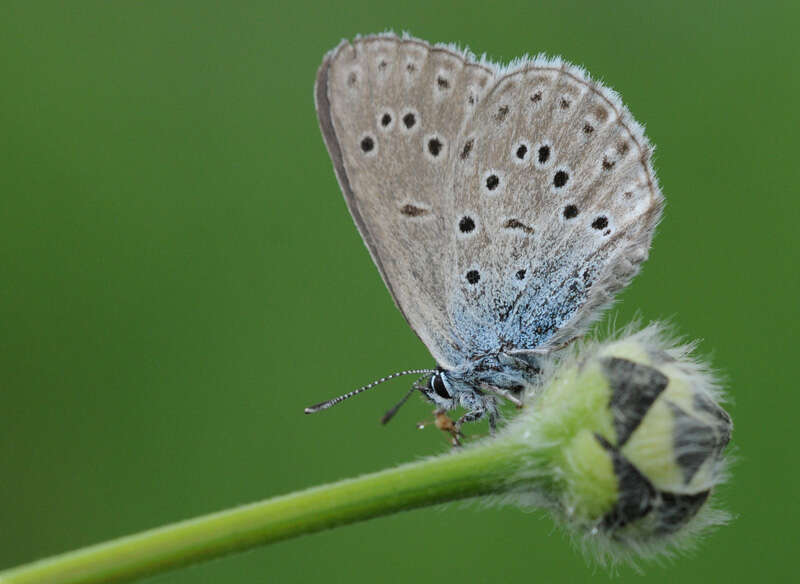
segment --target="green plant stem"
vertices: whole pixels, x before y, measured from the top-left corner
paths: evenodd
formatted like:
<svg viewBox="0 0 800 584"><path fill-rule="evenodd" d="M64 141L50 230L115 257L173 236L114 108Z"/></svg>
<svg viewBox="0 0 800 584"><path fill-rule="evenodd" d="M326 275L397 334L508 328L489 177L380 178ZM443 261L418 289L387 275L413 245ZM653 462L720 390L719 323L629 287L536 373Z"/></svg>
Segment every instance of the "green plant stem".
<svg viewBox="0 0 800 584"><path fill-rule="evenodd" d="M515 468L532 462L530 451L513 441L487 440L478 445L391 469L215 513L114 540L0 572L0 584L121 582L305 534L398 512L498 491L498 483L508 487L507 480Z"/></svg>

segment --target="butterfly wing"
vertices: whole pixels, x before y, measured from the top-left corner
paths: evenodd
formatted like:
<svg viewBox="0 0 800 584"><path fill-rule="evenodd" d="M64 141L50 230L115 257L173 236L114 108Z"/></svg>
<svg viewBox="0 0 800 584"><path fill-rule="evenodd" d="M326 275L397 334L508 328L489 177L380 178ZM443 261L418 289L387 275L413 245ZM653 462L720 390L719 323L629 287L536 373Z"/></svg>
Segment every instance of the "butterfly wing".
<svg viewBox="0 0 800 584"><path fill-rule="evenodd" d="M344 42L326 56L316 78L315 99L320 126L349 210L398 308L441 366L451 368L464 361L465 344L448 314L448 288L454 284L443 267L452 263L456 228L451 222L453 201L452 180L460 131L494 76L488 67L466 61L463 54L446 47L434 47L414 39L405 39L390 35L380 35Z"/></svg>
<svg viewBox="0 0 800 584"><path fill-rule="evenodd" d="M538 59L517 64L511 71L498 75L464 129L460 148L470 145L467 155L456 160L453 191L456 195L451 222L467 216L478 228L458 235L452 271L448 312L459 330L473 332L466 343L468 357L498 351L548 350L570 340L584 329L620 288L627 284L646 257L664 203L650 163L651 148L641 129L613 92L588 79L581 70L557 60Z"/></svg>
<svg viewBox="0 0 800 584"><path fill-rule="evenodd" d="M381 35L343 43L326 57L317 76L315 95L320 125L351 214L396 304L440 365L450 369L470 358L497 351L518 352L547 350L577 335L629 280L646 256L663 203L650 162L651 148L640 128L613 92L588 79L581 70L555 60L522 61L505 70L483 63L453 49L393 35Z"/></svg>

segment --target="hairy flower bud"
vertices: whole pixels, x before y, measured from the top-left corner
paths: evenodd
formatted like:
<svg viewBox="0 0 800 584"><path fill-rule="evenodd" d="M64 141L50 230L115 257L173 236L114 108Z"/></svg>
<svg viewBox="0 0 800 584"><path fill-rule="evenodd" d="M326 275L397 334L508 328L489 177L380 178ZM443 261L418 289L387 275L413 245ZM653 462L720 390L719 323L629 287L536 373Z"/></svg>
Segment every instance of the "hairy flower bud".
<svg viewBox="0 0 800 584"><path fill-rule="evenodd" d="M530 401L526 411L506 427L506 433L532 446L532 451L547 452L547 473L551 478L544 502L573 529L587 536L584 541L598 543L600 552L613 556L645 555L689 542L688 536L709 525L725 521L725 514L707 509L711 492L725 474L723 452L730 439L732 426L730 416L718 405L719 393L709 372L687 356L691 347L669 347L662 339L657 327L650 327L626 338L604 344L590 344L575 351L573 357L561 366L542 392ZM520 473L542 474L541 466Z"/></svg>

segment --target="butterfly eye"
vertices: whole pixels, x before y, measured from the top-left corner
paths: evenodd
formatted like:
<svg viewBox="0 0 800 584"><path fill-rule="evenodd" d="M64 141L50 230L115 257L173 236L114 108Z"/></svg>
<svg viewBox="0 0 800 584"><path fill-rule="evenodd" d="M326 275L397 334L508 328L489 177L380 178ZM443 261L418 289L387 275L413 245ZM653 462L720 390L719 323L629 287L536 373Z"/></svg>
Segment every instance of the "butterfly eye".
<svg viewBox="0 0 800 584"><path fill-rule="evenodd" d="M440 397L447 399L451 398L443 381L441 375L436 374L431 379L431 387L436 394Z"/></svg>

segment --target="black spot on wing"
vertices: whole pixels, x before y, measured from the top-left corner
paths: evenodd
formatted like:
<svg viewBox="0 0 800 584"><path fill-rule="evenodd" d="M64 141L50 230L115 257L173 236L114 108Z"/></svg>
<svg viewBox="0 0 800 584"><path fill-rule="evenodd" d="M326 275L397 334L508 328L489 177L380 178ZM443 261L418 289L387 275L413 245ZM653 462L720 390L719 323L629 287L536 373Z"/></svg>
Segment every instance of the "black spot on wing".
<svg viewBox="0 0 800 584"><path fill-rule="evenodd" d="M550 146L544 145L539 148L537 158L539 163L542 164L546 163L550 156Z"/></svg>
<svg viewBox="0 0 800 584"><path fill-rule="evenodd" d="M360 146L363 152L367 153L373 150L375 145L374 139L370 136L366 136L360 141Z"/></svg>
<svg viewBox="0 0 800 584"><path fill-rule="evenodd" d="M473 219L469 216L465 216L460 219L459 224L459 230L463 233L468 233L472 232L475 228L475 223Z"/></svg>
<svg viewBox="0 0 800 584"><path fill-rule="evenodd" d="M553 180L553 183L556 188L561 188L568 182L569 176L567 172L563 170L560 170L555 173Z"/></svg>

